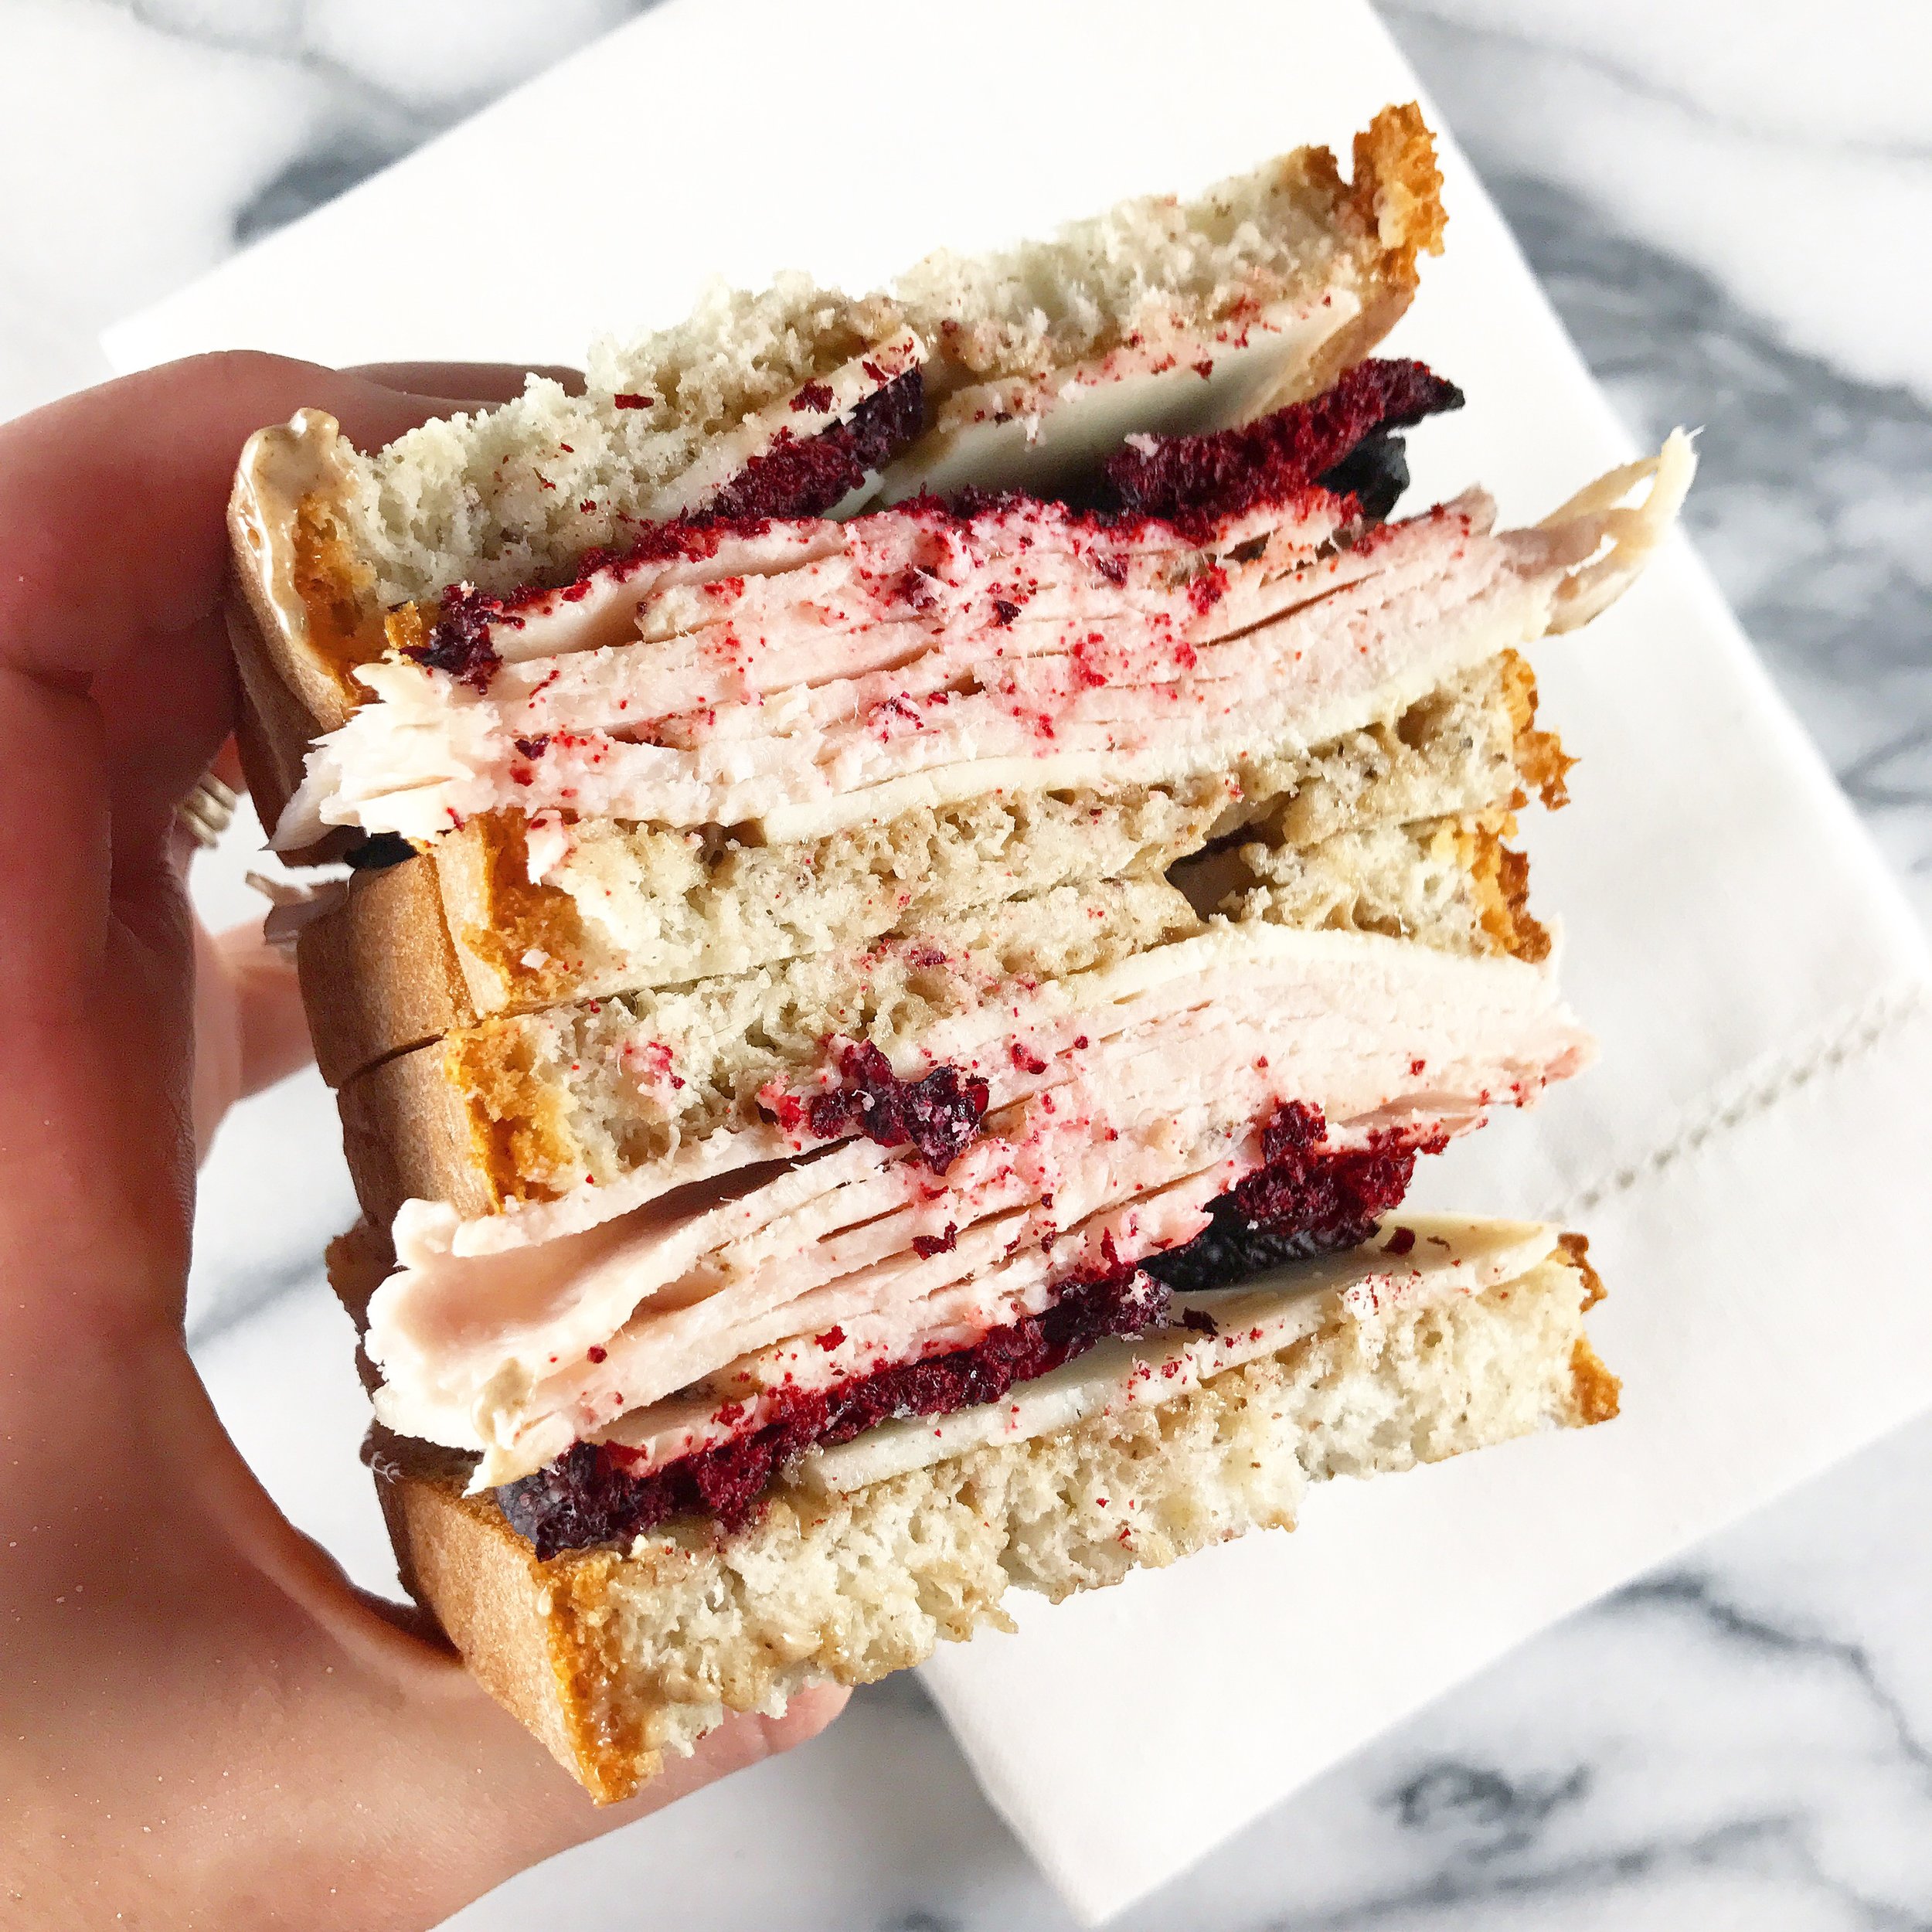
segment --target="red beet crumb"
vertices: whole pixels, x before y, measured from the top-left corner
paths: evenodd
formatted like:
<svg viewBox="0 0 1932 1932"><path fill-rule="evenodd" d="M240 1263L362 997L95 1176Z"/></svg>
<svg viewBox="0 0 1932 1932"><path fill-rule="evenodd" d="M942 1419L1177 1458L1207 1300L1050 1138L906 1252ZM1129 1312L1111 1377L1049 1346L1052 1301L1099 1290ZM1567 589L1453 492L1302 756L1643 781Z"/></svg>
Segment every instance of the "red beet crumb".
<svg viewBox="0 0 1932 1932"><path fill-rule="evenodd" d="M957 1226L950 1221L941 1236L917 1236L913 1238L912 1245L916 1253L923 1258L930 1258L940 1253L953 1250L957 1246Z"/></svg>
<svg viewBox="0 0 1932 1932"><path fill-rule="evenodd" d="M1363 1148L1338 1151L1326 1148L1326 1124L1320 1109L1290 1101L1281 1105L1262 1132L1264 1166L1213 1204L1210 1226L1192 1241L1149 1260L1147 1269L1181 1292L1216 1288L1290 1261L1359 1246L1372 1235L1377 1219L1400 1204L1410 1183L1417 1155L1440 1151L1447 1139L1439 1135L1419 1141L1398 1132L1377 1134Z"/></svg>
<svg viewBox="0 0 1932 1932"><path fill-rule="evenodd" d="M1377 432L1412 426L1432 414L1461 406L1462 393L1417 361L1372 359L1352 367L1324 393L1241 427L1202 435L1140 437L1106 461L1104 473L1124 511L1167 519L1182 527L1213 526L1313 483Z"/></svg>
<svg viewBox="0 0 1932 1932"><path fill-rule="evenodd" d="M885 1419L941 1413L997 1400L1017 1383L1037 1377L1110 1335L1138 1333L1165 1318L1170 1291L1227 1287L1281 1261L1359 1245L1405 1193L1418 1153L1441 1151L1443 1136L1414 1141L1389 1134L1361 1149L1328 1151L1321 1111L1291 1101L1280 1107L1263 1131L1265 1168L1214 1206L1213 1225L1194 1240L1135 1268L1117 1261L1109 1240L1104 1267L1063 1284L1061 1299L1044 1313L990 1332L968 1348L876 1372L825 1391L785 1390L777 1417L757 1430L638 1478L624 1468L621 1449L580 1443L546 1469L496 1492L505 1516L546 1560L559 1551L641 1534L679 1515L712 1517L729 1532L756 1519L773 1478L814 1444L845 1442ZM1196 1309L1182 1318L1191 1331L1217 1332L1212 1315ZM1250 1219L1250 1209L1269 1213L1271 1220Z"/></svg>
<svg viewBox="0 0 1932 1932"><path fill-rule="evenodd" d="M614 406L621 410L648 408L653 406L654 399L648 395L638 393L617 393L613 396Z"/></svg>
<svg viewBox="0 0 1932 1932"><path fill-rule="evenodd" d="M480 692L485 690L499 660L487 634L494 623L520 626L519 611L546 601L560 588L568 600L601 570L617 571L674 559L709 557L726 535L753 536L774 520L820 515L910 441L923 424L922 372L915 366L860 401L848 417L801 440L784 430L765 454L751 461L701 512L638 527L635 541L623 550L593 547L574 560L564 584L532 583L501 597L461 586L447 590L423 645L405 648L405 655L431 668L445 670ZM612 399L619 409L650 407L652 397L622 393Z"/></svg>
<svg viewBox="0 0 1932 1932"><path fill-rule="evenodd" d="M444 591L438 614L420 644L404 646L403 655L427 668L444 671L480 693L486 692L500 659L488 635L490 626L499 621L519 628L522 621L513 614L509 602L465 586L453 586Z"/></svg>
<svg viewBox="0 0 1932 1932"><path fill-rule="evenodd" d="M923 423L923 373L916 366L862 400L847 417L802 439L783 429L765 452L752 460L712 501L704 513L708 521L740 522L764 518L792 518L821 515L911 440ZM801 402L816 388L825 399L811 406L827 408L833 400L830 390L818 384L800 393Z"/></svg>
<svg viewBox="0 0 1932 1932"><path fill-rule="evenodd" d="M1397 1257L1408 1254L1415 1247L1416 1236L1413 1230L1407 1227L1398 1227L1393 1231L1389 1240L1383 1244L1383 1253Z"/></svg>
<svg viewBox="0 0 1932 1932"><path fill-rule="evenodd" d="M895 1147L910 1142L932 1172L942 1174L976 1134L990 1098L988 1081L943 1063L915 1082L896 1076L883 1053L870 1042L846 1046L838 1061L841 1087L815 1096L804 1106L805 1121L813 1134L829 1140L855 1131L882 1146Z"/></svg>

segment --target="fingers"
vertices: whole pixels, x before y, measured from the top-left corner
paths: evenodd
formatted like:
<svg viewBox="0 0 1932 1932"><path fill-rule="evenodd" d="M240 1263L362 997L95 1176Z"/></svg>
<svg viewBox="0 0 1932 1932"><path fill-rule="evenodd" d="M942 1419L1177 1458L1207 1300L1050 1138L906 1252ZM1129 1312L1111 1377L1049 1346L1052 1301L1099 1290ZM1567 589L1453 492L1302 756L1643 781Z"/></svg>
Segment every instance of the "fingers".
<svg viewBox="0 0 1932 1932"><path fill-rule="evenodd" d="M343 372L394 389L425 396L461 397L474 403L498 403L512 400L522 394L527 376L534 375L558 382L571 395L582 395L586 386L583 372L569 366L539 364L524 366L481 362L447 362L401 361L355 365Z"/></svg>
<svg viewBox="0 0 1932 1932"><path fill-rule="evenodd" d="M72 680L39 676L0 656L0 983L6 985L8 1016L20 1025L63 1017L93 988L107 963L109 934L111 822L107 795L111 764L99 709ZM15 1124L0 1118L0 1150Z"/></svg>
<svg viewBox="0 0 1932 1932"><path fill-rule="evenodd" d="M237 1098L247 1097L299 1070L314 1057L294 960L287 953L264 941L259 923L247 923L223 932L215 942L236 995L240 1046Z"/></svg>
<svg viewBox="0 0 1932 1932"><path fill-rule="evenodd" d="M252 431L308 405L329 411L357 447L376 448L434 415L516 390L524 372L490 365L389 365L391 370L458 384L442 396L411 393L383 381L264 354L240 353L196 357L100 386L0 426L0 662L87 691L107 725L117 820L138 820L152 835L212 758L233 724L233 681L219 613L227 571L226 500L240 449Z"/></svg>
<svg viewBox="0 0 1932 1932"><path fill-rule="evenodd" d="M194 1042L192 1106L196 1165L206 1157L219 1124L240 1091L240 1036L234 989L219 941L196 921L195 928Z"/></svg>
<svg viewBox="0 0 1932 1932"><path fill-rule="evenodd" d="M219 1122L233 1104L278 1082L308 1063L314 1053L293 959L263 940L260 922L247 922L216 936L197 927L193 1109L197 1157L205 1156Z"/></svg>
<svg viewBox="0 0 1932 1932"><path fill-rule="evenodd" d="M726 1777L791 1750L820 1734L845 1708L851 1692L843 1686L818 1684L801 1691L791 1699L783 1716L735 1715L699 1740L689 1758L668 1758L665 1769L634 1798L612 1809L607 1825L600 1816L597 1830L607 1829L661 1809Z"/></svg>
<svg viewBox="0 0 1932 1932"><path fill-rule="evenodd" d="M436 401L317 366L257 354L199 357L103 386L0 426L0 969L9 995L0 1011L0 1083L19 1096L29 1063L47 1070L44 1045L31 1029L50 1022L81 1043L104 1040L103 1013L158 1040L163 1013L127 978L132 968L152 968L151 984L178 984L185 1001L189 935L166 866L174 809L229 738L235 708L234 675L220 611L228 573L226 501L240 447L252 431L307 404L330 410L360 447L383 444L437 411ZM72 1169L94 1151L71 1108L52 1105L28 1136L48 1160ZM264 1068L281 1063L283 1032L271 1026L260 1047ZM77 1077L70 1053L53 1094L72 1090ZM96 1070L106 1095L115 1069Z"/></svg>
<svg viewBox="0 0 1932 1932"><path fill-rule="evenodd" d="M664 1767L634 1798L614 1805L597 1807L528 1736L492 1754L499 1783L485 1798L467 1831L447 1842L454 1856L441 1876L450 1888L439 1908L449 1911L529 1866L669 1807L726 1778L805 1744L821 1733L843 1711L851 1693L842 1686L821 1685L804 1689L791 1699L784 1716L733 1715L698 1740L689 1757L666 1754ZM498 1713L489 1714L492 1731L509 1721ZM506 1761L513 1757L521 1767L510 1772Z"/></svg>

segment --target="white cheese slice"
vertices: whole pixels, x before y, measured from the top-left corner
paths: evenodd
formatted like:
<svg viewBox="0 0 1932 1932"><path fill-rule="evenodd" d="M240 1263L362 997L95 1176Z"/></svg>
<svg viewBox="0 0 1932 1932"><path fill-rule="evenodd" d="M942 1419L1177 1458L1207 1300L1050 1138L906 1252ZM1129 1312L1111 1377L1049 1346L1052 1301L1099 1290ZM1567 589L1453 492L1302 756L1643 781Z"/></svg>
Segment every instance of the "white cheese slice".
<svg viewBox="0 0 1932 1932"><path fill-rule="evenodd" d="M1104 1342L1050 1373L1015 1388L1000 1400L936 1418L910 1418L882 1424L845 1444L811 1451L798 1466L797 1479L822 1494L845 1493L991 1445L1021 1441L1062 1431L1103 1413L1177 1400L1210 1376L1282 1349L1335 1318L1371 1316L1393 1304L1478 1292L1522 1276L1551 1255L1560 1236L1555 1226L1505 1220L1403 1214L1386 1219L1371 1242L1351 1251L1274 1270L1240 1289L1175 1296L1173 1327L1133 1340ZM1216 1325L1212 1335L1179 1325L1189 1310L1206 1313ZM1400 1228L1414 1237L1399 1257L1389 1252L1389 1240Z"/></svg>
<svg viewBox="0 0 1932 1932"><path fill-rule="evenodd" d="M883 472L879 498L889 505L927 490L942 496L968 488L1048 495L1090 472L1131 434L1197 434L1242 423L1287 399L1325 342L1359 314L1359 303L1345 291L1330 291L1312 310L1281 305L1216 337L1180 333L1120 350L1090 366L973 385L944 399L935 426Z"/></svg>

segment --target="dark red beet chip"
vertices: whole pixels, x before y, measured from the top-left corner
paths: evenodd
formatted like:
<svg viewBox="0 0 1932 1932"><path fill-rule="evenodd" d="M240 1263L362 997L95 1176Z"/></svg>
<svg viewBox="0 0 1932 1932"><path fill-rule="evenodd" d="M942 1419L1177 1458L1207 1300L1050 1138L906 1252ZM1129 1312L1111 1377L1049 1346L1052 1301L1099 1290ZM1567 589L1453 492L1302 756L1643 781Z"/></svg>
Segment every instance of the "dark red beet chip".
<svg viewBox="0 0 1932 1932"><path fill-rule="evenodd" d="M769 450L752 461L709 505L703 514L707 520L733 522L762 519L779 519L821 515L913 439L923 420L923 375L916 366L863 399L845 419L804 438L782 429ZM811 406L828 407L832 395L822 384L801 392L801 401L815 390L823 396Z"/></svg>
<svg viewBox="0 0 1932 1932"><path fill-rule="evenodd" d="M438 615L421 644L404 646L403 655L425 667L444 671L480 692L486 691L500 660L488 634L491 625L498 621L521 625L512 607L519 599L500 599L465 586L455 586L443 593Z"/></svg>
<svg viewBox="0 0 1932 1932"><path fill-rule="evenodd" d="M487 634L493 623L521 624L519 612L549 598L556 588L582 584L602 569L623 572L652 563L710 556L726 536L755 536L774 520L818 516L834 506L872 470L881 467L917 435L923 421L923 374L914 366L863 399L847 417L806 438L782 430L770 449L750 462L700 513L638 527L635 540L624 549L590 549L577 559L560 585L533 583L501 597L460 585L447 589L423 644L405 648L405 655L429 668L444 670L480 692L486 689L499 660ZM618 406L643 406L647 399L617 400Z"/></svg>
<svg viewBox="0 0 1932 1932"><path fill-rule="evenodd" d="M987 1080L943 1063L917 1081L906 1081L896 1074L882 1050L869 1042L846 1047L839 1061L840 1087L812 1097L804 1107L804 1118L814 1135L831 1139L855 1131L886 1148L912 1144L929 1168L941 1174L976 1134L990 1096Z"/></svg>
<svg viewBox="0 0 1932 1932"><path fill-rule="evenodd" d="M1104 472L1121 509L1129 514L1158 517L1186 529L1207 529L1318 481L1372 435L1417 423L1428 416L1461 406L1462 393L1417 361L1379 359L1350 368L1328 391L1248 424L1204 435L1138 437L1106 461Z"/></svg>
<svg viewBox="0 0 1932 1932"><path fill-rule="evenodd" d="M1463 404L1462 392L1415 361L1381 360L1357 364L1322 394L1236 428L1196 437L1138 437L1104 463L1106 507L1074 515L1100 530L1153 517L1203 539L1226 520L1318 484L1355 495L1369 518L1386 515L1407 476L1392 432ZM445 591L426 639L405 655L485 690L498 661L487 634L492 624L520 622L519 613L564 588L567 597L602 569L622 573L655 561L710 556L726 536L753 536L774 521L821 515L913 440L925 420L922 372L917 366L883 383L843 419L805 438L784 430L699 513L636 529L626 549L587 550L556 583L533 583L500 597L457 585ZM967 520L1029 500L1024 498L967 488L934 509ZM1005 599L995 604L998 621L1010 624L1021 607ZM1124 579L1124 564L1100 553L1096 567ZM1212 601L1219 587L1205 578L1196 585L1197 600Z"/></svg>
<svg viewBox="0 0 1932 1932"><path fill-rule="evenodd" d="M1365 1148L1335 1153L1323 1148L1326 1124L1319 1109L1289 1101L1279 1108L1262 1133L1264 1165L1213 1206L1211 1225L1192 1241L1147 1260L1146 1270L1180 1292L1224 1287L1287 1263L1356 1247L1371 1236L1379 1218L1400 1204L1410 1183L1418 1154L1439 1151L1447 1141L1440 1136L1420 1141L1399 1134L1377 1135Z"/></svg>

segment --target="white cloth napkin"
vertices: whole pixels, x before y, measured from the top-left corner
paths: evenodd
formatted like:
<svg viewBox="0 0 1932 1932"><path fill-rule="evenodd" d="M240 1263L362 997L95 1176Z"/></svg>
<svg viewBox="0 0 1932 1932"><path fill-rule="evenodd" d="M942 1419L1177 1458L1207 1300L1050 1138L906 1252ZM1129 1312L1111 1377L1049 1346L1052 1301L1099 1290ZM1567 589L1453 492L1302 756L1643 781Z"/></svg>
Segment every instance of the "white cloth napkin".
<svg viewBox="0 0 1932 1932"><path fill-rule="evenodd" d="M1560 1217L1587 1230L1612 1292L1594 1332L1626 1389L1621 1420L1376 1484L1316 1494L1295 1536L1262 1536L1055 1610L1022 1600L1019 1633L946 1651L926 1677L990 1797L1083 1920L1095 1922L1158 1884L1378 1731L1542 1627L1927 1406L1932 1315L1912 1226L1932 1150L1932 971L1921 935L1846 806L1688 549L1678 545L1604 621L1536 654L1549 717L1582 759L1568 812L1531 824L1538 907L1563 913L1569 993L1603 1039L1604 1063L1583 1080L1427 1165L1427 1203ZM984 0L969 12L851 0L803 9L747 0L678 0L107 337L120 366L243 343L339 360L445 355L573 359L595 328L672 319L709 270L754 282L785 264L869 286L938 242L985 246L1144 189L1190 188L1310 137L1338 146L1381 104L1420 90L1377 23L1356 4L1040 6ZM1512 520L1537 517L1630 451L1476 181L1453 146L1444 154L1451 243L1392 346L1427 358L1468 389L1469 409L1413 437L1418 496L1484 481Z"/></svg>

